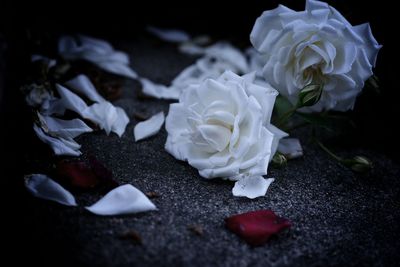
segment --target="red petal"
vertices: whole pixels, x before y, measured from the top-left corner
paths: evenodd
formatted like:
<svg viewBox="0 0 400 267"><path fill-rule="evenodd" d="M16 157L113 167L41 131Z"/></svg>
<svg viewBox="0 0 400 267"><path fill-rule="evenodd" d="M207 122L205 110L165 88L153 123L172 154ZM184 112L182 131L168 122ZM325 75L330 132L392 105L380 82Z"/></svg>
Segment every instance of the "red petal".
<svg viewBox="0 0 400 267"><path fill-rule="evenodd" d="M89 159L89 163L91 167L91 168L94 173L105 187L106 191L109 191L119 186L118 182L114 180L112 172L109 170L100 162L94 157L90 155Z"/></svg>
<svg viewBox="0 0 400 267"><path fill-rule="evenodd" d="M263 244L268 241L271 236L272 235L276 234L286 228L289 228L291 225L290 221L284 218L278 216L271 210L259 210L236 215L229 217L225 219L226 227L231 231L235 233L245 240L249 244L253 246L258 246Z"/></svg>
<svg viewBox="0 0 400 267"><path fill-rule="evenodd" d="M83 188L88 188L95 187L99 181L94 173L90 167L83 162L68 162L62 161L57 164L57 172L59 177L73 186Z"/></svg>

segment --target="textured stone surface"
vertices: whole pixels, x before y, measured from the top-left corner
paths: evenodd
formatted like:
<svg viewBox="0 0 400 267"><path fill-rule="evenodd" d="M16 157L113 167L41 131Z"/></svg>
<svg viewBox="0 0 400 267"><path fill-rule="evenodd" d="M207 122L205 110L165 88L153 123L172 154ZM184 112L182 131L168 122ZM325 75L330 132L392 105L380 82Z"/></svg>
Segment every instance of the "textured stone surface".
<svg viewBox="0 0 400 267"><path fill-rule="evenodd" d="M163 130L154 137L135 143L132 129L137 122L134 117L135 111L150 116L160 111L168 112L169 101L148 99L141 100L136 97L141 85L135 81L126 81L122 98L113 103L126 109L131 121L122 138L100 132L80 136L77 141L82 144L83 160L90 154L94 155L110 169L121 183L130 183L144 192L153 191L160 195L153 199L158 211L129 216L101 217L93 215L84 210L83 206L93 203L101 196L99 192L75 192L80 208L68 208L49 202L32 198L22 187L22 175L12 177L17 182L11 191L14 199L20 200L15 206L21 210L8 219L15 228L10 228L11 239L17 242L17 246L10 246L22 256L13 259L29 259L39 263L49 263L55 266L87 265L92 266L251 266L352 266L367 265L384 266L396 265L399 259L400 221L399 197L400 187L400 165L384 155L364 147L336 147L340 155L364 154L374 162L374 169L366 175L357 175L333 161L313 144L307 142L307 132L296 133L302 137L305 154L303 158L290 161L287 167L282 169L271 168L268 176L276 178L265 197L254 200L233 197L231 191L234 183L218 180L209 181L201 178L195 169L184 163L176 160L163 150L167 132ZM132 43L115 44L132 55L132 65L139 74L159 82L167 83L184 67L195 60L180 54L173 46L143 39L139 39ZM258 209L270 209L292 221L293 227L278 236L262 247L252 248L224 228L224 218L231 215ZM20 173L41 172L48 170L54 160L46 147L38 142L31 131L31 123L28 117L24 123L24 139L16 157L21 165ZM121 234L129 230L137 232L142 237L142 246L120 238ZM194 224L201 225L205 232L201 237L187 228ZM26 113L18 113L19 117L30 116Z"/></svg>

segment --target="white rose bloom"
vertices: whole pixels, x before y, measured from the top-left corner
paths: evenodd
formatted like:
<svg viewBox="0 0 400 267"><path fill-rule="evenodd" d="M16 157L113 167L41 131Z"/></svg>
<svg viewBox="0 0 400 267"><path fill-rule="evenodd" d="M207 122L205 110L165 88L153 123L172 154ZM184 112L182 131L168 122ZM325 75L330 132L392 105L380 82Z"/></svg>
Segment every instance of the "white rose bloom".
<svg viewBox="0 0 400 267"><path fill-rule="evenodd" d="M297 102L299 91L305 86L311 83L324 84L322 97L318 103L302 110L318 112L324 110L346 111L353 108L357 96L363 88L365 80L372 76L372 69L375 65L377 54L381 46L377 42L373 36L368 23L352 26L337 10L325 3L313 0L306 0L306 11L297 12L281 5L275 9L266 11L257 19L250 36L252 44L258 51L266 56L265 65L262 72L265 79L283 95L287 97L293 104Z"/></svg>
<svg viewBox="0 0 400 267"><path fill-rule="evenodd" d="M271 87L262 87L253 83L255 75L253 73L241 77L230 71L226 71L217 79L208 79L199 84L192 84L184 91L180 97L179 103L171 104L169 113L166 119L166 128L168 135L165 147L168 152L178 159L188 161L190 165L198 169L201 176L205 178L214 178L218 177L237 180L247 177L266 175L269 162L276 151L279 139L287 134L270 124L270 120L274 102L278 92Z"/></svg>

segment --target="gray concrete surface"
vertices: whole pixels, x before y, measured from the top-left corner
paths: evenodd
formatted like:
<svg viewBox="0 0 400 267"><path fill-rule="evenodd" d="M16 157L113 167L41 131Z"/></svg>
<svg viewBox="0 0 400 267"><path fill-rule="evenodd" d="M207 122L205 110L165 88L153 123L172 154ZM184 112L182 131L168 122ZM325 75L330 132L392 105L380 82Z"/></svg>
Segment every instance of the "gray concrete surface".
<svg viewBox="0 0 400 267"><path fill-rule="evenodd" d="M254 200L233 197L231 191L233 183L219 180L208 181L200 177L195 170L185 163L176 160L163 150L167 132L163 129L157 136L135 143L133 136L133 128L136 123L134 113L139 112L149 116L162 110L167 113L169 101L136 98L141 85L135 81L126 81L122 98L113 103L126 109L131 121L122 138L100 132L81 136L76 140L82 144L83 160L87 160L87 155L93 154L110 169L121 183L130 183L144 192L153 191L158 193L160 197L152 199L160 210L136 215L109 217L99 217L86 212L82 206L95 202L100 196L99 192L75 192L80 208L68 208L49 202L33 198L22 189L16 191L22 208L19 215L22 225L23 238L19 244L29 253L21 252L21 259L25 256L30 260L57 266L279 266L397 266L399 259L399 220L400 165L382 153L368 149L368 144L354 147L337 147L338 154L345 155L365 154L374 162L374 169L366 175L357 175L333 161L313 144L303 141L305 153L303 158L291 161L285 169L270 168L269 177L276 178L265 197ZM185 66L195 60L179 54L173 46L139 38L135 43L121 43L117 45L131 54L134 68L140 74L156 81L167 83ZM293 227L278 236L262 247L252 248L224 228L224 218L231 215L259 209L270 209L292 221ZM38 172L48 170L54 160L46 148L27 134L23 150L24 172ZM141 236L142 244L119 238L121 234L132 229ZM201 225L205 233L200 237L187 228L194 224ZM297 132L303 140L307 140L307 132Z"/></svg>

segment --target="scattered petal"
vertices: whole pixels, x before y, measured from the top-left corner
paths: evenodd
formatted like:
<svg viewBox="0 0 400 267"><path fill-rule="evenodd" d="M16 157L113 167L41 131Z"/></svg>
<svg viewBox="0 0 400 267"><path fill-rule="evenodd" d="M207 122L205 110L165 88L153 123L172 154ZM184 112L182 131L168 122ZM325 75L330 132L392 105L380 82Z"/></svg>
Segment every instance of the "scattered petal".
<svg viewBox="0 0 400 267"><path fill-rule="evenodd" d="M123 76L133 79L139 78L136 72L132 70L132 68L128 65L122 64L119 62L111 62L106 61L102 62L98 62L97 65L101 68L109 72L119 75Z"/></svg>
<svg viewBox="0 0 400 267"><path fill-rule="evenodd" d="M100 103L106 101L97 91L93 84L92 83L86 75L79 75L74 78L66 82L65 84L69 87L75 92L83 95L94 102Z"/></svg>
<svg viewBox="0 0 400 267"><path fill-rule="evenodd" d="M233 196L247 197L251 199L253 199L265 195L270 185L274 180L274 178L271 178L265 179L261 176L247 176L237 181L234 186L232 190Z"/></svg>
<svg viewBox="0 0 400 267"><path fill-rule="evenodd" d="M110 102L104 101L88 106L86 104L80 97L71 91L57 83L56 87L61 97L61 100L59 109L63 111L62 113L67 109L71 110L77 113L84 118L90 120L95 123L108 134L112 131L116 133L121 137L125 130L126 126L129 122L129 119L124 110L118 107L113 106Z"/></svg>
<svg viewBox="0 0 400 267"><path fill-rule="evenodd" d="M90 207L86 207L86 209L95 214L100 215L118 215L135 213L149 211L157 209L155 205L139 190L130 184L126 184L118 187L108 193L101 199Z"/></svg>
<svg viewBox="0 0 400 267"><path fill-rule="evenodd" d="M76 200L72 194L65 189L59 184L47 176L43 174L32 174L25 177L25 185L28 191L34 196L40 198L57 202L64 205L71 206L77 206Z"/></svg>
<svg viewBox="0 0 400 267"><path fill-rule="evenodd" d="M191 55L203 55L204 53L205 48L198 45L190 41L183 43L179 46L179 51L184 54Z"/></svg>
<svg viewBox="0 0 400 267"><path fill-rule="evenodd" d="M61 98L59 105L61 106L60 111L62 111L61 114L65 114L64 113L66 109L73 111L82 116L84 111L88 108L87 104L77 95L71 91L64 87L56 83L56 87L57 91Z"/></svg>
<svg viewBox="0 0 400 267"><path fill-rule="evenodd" d="M280 140L278 147L278 152L279 152L284 155L287 159L293 159L298 158L303 156L303 150L300 143L299 139L295 138L285 138Z"/></svg>
<svg viewBox="0 0 400 267"><path fill-rule="evenodd" d="M61 137L56 138L48 135L38 126L35 123L33 127L36 134L41 141L47 144L52 148L53 152L57 155L74 156L78 156L82 154L79 150L81 146L72 139L68 139L68 140Z"/></svg>
<svg viewBox="0 0 400 267"><path fill-rule="evenodd" d="M126 126L129 122L129 119L126 114L124 110L118 107L113 106L110 102L106 101L107 102L96 103L90 106L81 113L83 117L91 120L97 124L100 128L105 130L108 135L112 131L116 133L120 136L124 133Z"/></svg>
<svg viewBox="0 0 400 267"><path fill-rule="evenodd" d="M78 119L68 120L64 120L56 118L50 116L42 115L38 112L37 114L42 125L42 127L46 127L46 128L51 135L59 137L66 139L71 139L76 137L84 133L94 131L90 127L85 124L82 120Z"/></svg>
<svg viewBox="0 0 400 267"><path fill-rule="evenodd" d="M58 175L62 180L66 181L70 184L75 187L82 188L92 188L96 186L99 182L99 180L96 176L92 169L88 165L83 162L70 162L62 161L57 164L57 171Z"/></svg>
<svg viewBox="0 0 400 267"><path fill-rule="evenodd" d="M219 42L210 46L205 49L205 53L207 56L215 58L218 61L222 61L227 63L231 66L231 70L235 72L239 71L243 73L249 72L248 64L246 58L242 52L231 44L227 42Z"/></svg>
<svg viewBox="0 0 400 267"><path fill-rule="evenodd" d="M119 186L119 184L114 178L112 172L108 169L99 161L95 158L93 157L89 157L89 163L91 168L94 173L105 187L105 188L107 192Z"/></svg>
<svg viewBox="0 0 400 267"><path fill-rule="evenodd" d="M226 227L246 241L249 244L253 246L259 246L263 244L268 241L271 236L276 234L286 228L289 228L291 225L290 221L284 218L278 216L271 210L259 210L236 215L229 217L225 219Z"/></svg>
<svg viewBox="0 0 400 267"><path fill-rule="evenodd" d="M190 36L185 32L180 30L174 29L163 29L151 26L148 26L147 29L148 32L154 35L160 39L169 42L178 43L185 42L190 40Z"/></svg>
<svg viewBox="0 0 400 267"><path fill-rule="evenodd" d="M126 113L122 108L118 107L116 107L117 118L111 128L112 131L116 133L119 137L121 137L125 131L126 127L130 120Z"/></svg>
<svg viewBox="0 0 400 267"><path fill-rule="evenodd" d="M147 120L139 123L135 126L134 131L135 141L138 141L143 139L154 135L160 130L162 125L163 125L165 119L164 112L160 112L158 113Z"/></svg>
<svg viewBox="0 0 400 267"><path fill-rule="evenodd" d="M168 87L166 86L161 84L157 84L145 78L140 78L140 82L142 83L142 89L144 94L160 99L178 99L180 94L180 91L173 87L174 86Z"/></svg>
<svg viewBox="0 0 400 267"><path fill-rule="evenodd" d="M125 53L120 51L116 51L109 43L103 40L93 38L81 35L76 38L69 36L64 36L60 38L58 45L59 54L65 59L70 60L75 60L82 59L91 62L100 68L108 72L134 79L138 77L136 73L130 68L129 63L130 63L129 56Z"/></svg>

